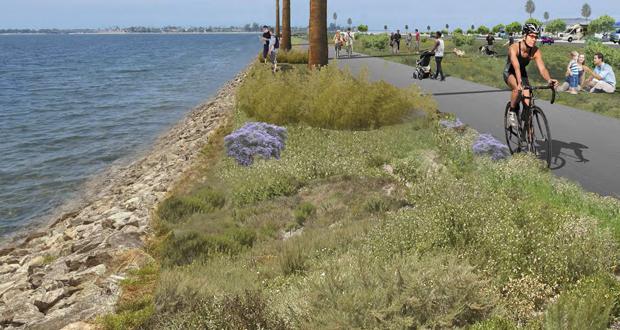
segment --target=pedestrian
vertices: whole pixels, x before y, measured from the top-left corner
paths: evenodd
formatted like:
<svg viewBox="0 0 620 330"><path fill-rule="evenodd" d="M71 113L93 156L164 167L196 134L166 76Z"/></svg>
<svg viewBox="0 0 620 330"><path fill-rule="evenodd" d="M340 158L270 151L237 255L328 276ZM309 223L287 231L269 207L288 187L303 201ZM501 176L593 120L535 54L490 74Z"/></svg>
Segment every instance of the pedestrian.
<svg viewBox="0 0 620 330"><path fill-rule="evenodd" d="M263 33L261 39L263 43L263 51L262 56L263 54L264 63L267 63L268 56L271 36L268 26L264 25L263 28Z"/></svg>
<svg viewBox="0 0 620 330"><path fill-rule="evenodd" d="M442 34L439 30L436 33L436 41L434 46L431 51L435 53L436 67L436 71L434 76L433 79L437 79L440 75L441 77L441 81L445 81L445 77L443 72L442 69L441 63L443 59L444 53L444 41L442 38Z"/></svg>
<svg viewBox="0 0 620 330"><path fill-rule="evenodd" d="M513 44L514 44L515 41L514 34L511 32L510 31L508 40L504 45L504 46L508 46L508 47Z"/></svg>
<svg viewBox="0 0 620 330"><path fill-rule="evenodd" d="M408 32L406 36L406 45L410 53L411 49L413 37L411 32Z"/></svg>
<svg viewBox="0 0 620 330"><path fill-rule="evenodd" d="M486 55L492 55L494 52L494 43L495 39L492 33L489 32L486 38L487 43L486 50Z"/></svg>
<svg viewBox="0 0 620 330"><path fill-rule="evenodd" d="M273 72L277 72L277 56L279 49L280 42L281 36L276 35L273 31L273 30L269 32L271 32L270 45L270 57L272 65Z"/></svg>
<svg viewBox="0 0 620 330"><path fill-rule="evenodd" d="M399 54L400 48L400 41L402 37L398 28L397 31L394 35L394 39L396 51L394 52L397 54Z"/></svg>
<svg viewBox="0 0 620 330"><path fill-rule="evenodd" d="M419 29L415 29L415 35L416 45L415 49L418 53L420 50L420 34L418 30Z"/></svg>

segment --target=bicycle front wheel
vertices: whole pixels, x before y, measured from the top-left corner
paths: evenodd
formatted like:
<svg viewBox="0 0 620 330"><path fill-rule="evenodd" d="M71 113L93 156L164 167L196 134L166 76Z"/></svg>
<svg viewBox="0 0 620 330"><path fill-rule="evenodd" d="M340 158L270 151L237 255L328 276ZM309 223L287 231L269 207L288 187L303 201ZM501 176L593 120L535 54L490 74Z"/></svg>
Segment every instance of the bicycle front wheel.
<svg viewBox="0 0 620 330"><path fill-rule="evenodd" d="M527 134L526 132L528 147L528 151L532 152L536 157L546 162L548 168L550 167L552 154L552 142L549 123L544 113L541 108L535 106L531 108L531 119L529 123L527 123Z"/></svg>
<svg viewBox="0 0 620 330"><path fill-rule="evenodd" d="M506 140L507 145L511 154L513 154L521 151L521 142L522 144L521 133L518 128L512 127L508 120L508 116L510 109L510 103L509 101L505 109L504 120L504 124Z"/></svg>

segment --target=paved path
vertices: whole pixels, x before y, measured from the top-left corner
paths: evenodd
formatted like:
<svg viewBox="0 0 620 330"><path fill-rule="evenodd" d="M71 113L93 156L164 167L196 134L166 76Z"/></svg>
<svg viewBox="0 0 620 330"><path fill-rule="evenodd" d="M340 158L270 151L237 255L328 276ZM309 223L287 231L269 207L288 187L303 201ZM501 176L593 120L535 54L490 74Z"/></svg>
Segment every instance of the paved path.
<svg viewBox="0 0 620 330"><path fill-rule="evenodd" d="M550 122L553 154L552 173L578 182L587 190L620 198L620 120L607 117L557 104L552 105L545 100L537 100L537 105L543 108ZM453 113L468 125L481 132L489 132L501 141L505 141L503 126L503 113L509 97L509 92L494 92L496 93L444 96L436 96L441 111ZM412 79L412 67L378 58L340 59L337 64L343 68L348 66L355 75L362 68L367 66L371 80L384 80L402 88L414 83L422 87L427 92L436 93L486 90L494 88L449 76L444 82L427 79L421 81ZM566 94L559 94L559 97L571 97Z"/></svg>

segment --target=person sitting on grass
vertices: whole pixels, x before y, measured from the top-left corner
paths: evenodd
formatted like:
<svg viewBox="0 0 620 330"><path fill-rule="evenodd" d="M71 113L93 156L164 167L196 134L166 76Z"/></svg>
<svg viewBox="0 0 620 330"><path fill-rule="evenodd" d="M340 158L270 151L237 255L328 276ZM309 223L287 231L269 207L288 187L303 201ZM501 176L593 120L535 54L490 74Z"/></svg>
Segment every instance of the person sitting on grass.
<svg viewBox="0 0 620 330"><path fill-rule="evenodd" d="M616 80L615 75L611 66L604 62L604 55L598 51L594 56L594 62L595 66L594 71L586 66L583 69L591 75L585 82L585 85L590 89L590 93L596 93L600 92L609 93L614 93L615 91Z"/></svg>
<svg viewBox="0 0 620 330"><path fill-rule="evenodd" d="M577 54L577 64L578 68L577 85L574 90L580 91L582 90L582 86L584 86L585 76L584 71L585 73L585 54ZM558 86L555 90L559 92L564 92L568 91L571 87L570 87L572 76L571 70L569 65L566 72L566 76L565 80L562 85ZM574 56L571 51L571 58Z"/></svg>
<svg viewBox="0 0 620 330"><path fill-rule="evenodd" d="M583 88L585 80L585 67L587 67L586 63L585 62L585 54L579 54L578 61L577 60L579 67L579 82L578 91L581 91Z"/></svg>

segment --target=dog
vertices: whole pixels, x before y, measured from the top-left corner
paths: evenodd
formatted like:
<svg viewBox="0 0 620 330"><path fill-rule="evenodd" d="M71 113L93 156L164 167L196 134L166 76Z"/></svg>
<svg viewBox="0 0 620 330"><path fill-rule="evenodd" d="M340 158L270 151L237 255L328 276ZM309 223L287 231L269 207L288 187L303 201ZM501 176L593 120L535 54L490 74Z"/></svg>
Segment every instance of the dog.
<svg viewBox="0 0 620 330"><path fill-rule="evenodd" d="M457 57L463 57L465 54L466 53L462 50L460 50L456 48L453 49L455 50L453 50Z"/></svg>

